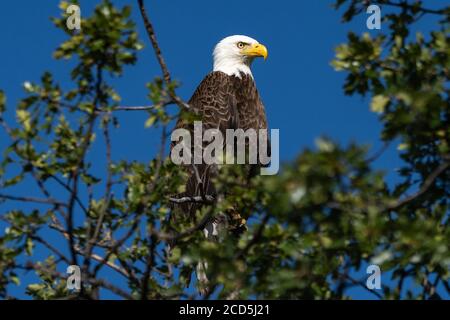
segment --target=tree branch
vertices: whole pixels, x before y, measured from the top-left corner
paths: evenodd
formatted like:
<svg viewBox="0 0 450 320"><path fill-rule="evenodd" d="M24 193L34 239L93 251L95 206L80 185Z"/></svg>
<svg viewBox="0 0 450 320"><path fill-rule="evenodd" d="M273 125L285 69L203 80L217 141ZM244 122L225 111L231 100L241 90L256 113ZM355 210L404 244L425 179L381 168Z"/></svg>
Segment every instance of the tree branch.
<svg viewBox="0 0 450 320"><path fill-rule="evenodd" d="M114 264L113 262L109 261L109 259L112 253L108 253L105 257L102 257L96 254L91 253L88 257L100 263L97 266L99 266L106 265L112 269L127 277L129 276L129 273L125 270ZM67 231L61 226L59 222L57 222L53 225L50 225L50 228L54 229L62 234L64 238L69 239L69 235ZM76 253L80 255L85 256L87 255L86 250L84 251L76 244L75 243L74 248ZM94 271L94 278L96 274Z"/></svg>
<svg viewBox="0 0 450 320"><path fill-rule="evenodd" d="M359 281L351 277L347 274L340 273L337 275L341 278L347 279L348 280L353 284L358 286L373 294L379 298L381 301L383 298L383 296L379 293L375 291L368 288L364 282L365 281Z"/></svg>
<svg viewBox="0 0 450 320"><path fill-rule="evenodd" d="M169 95L176 103L181 109L185 108L186 110L190 107L184 102L170 89L171 83L171 76L168 69L164 59L162 55L160 47L157 41L153 26L148 17L144 4L143 0L138 0L139 7L144 23L146 30L153 48L159 64L162 71L165 84L169 88L168 93Z"/></svg>
<svg viewBox="0 0 450 320"><path fill-rule="evenodd" d="M120 106L114 107L109 110L100 109L96 109L96 112L102 113L100 112L120 111L146 111L151 110L169 105L176 103L173 99L169 99L153 105L145 106Z"/></svg>
<svg viewBox="0 0 450 320"><path fill-rule="evenodd" d="M419 191L405 198L398 201L394 204L387 207L388 210L394 210L398 209L408 203L412 201L421 196L428 191L428 189L432 186L435 181L443 172L449 168L450 164L450 162L444 162L437 167L426 179L419 190Z"/></svg>
<svg viewBox="0 0 450 320"><path fill-rule="evenodd" d="M58 177L54 175L50 174L49 177L54 180L60 185L66 189L70 194L73 192L71 188L71 187ZM88 214L88 210L87 209L82 202L80 198L76 194L75 199L77 203L86 215Z"/></svg>
<svg viewBox="0 0 450 320"><path fill-rule="evenodd" d="M367 163L370 163L376 160L387 150L390 145L391 141L387 141L389 142L385 142L382 147L371 156L367 159L366 160Z"/></svg>
<svg viewBox="0 0 450 320"><path fill-rule="evenodd" d="M211 204L213 203L215 199L213 196L209 195L204 195L204 197L200 196L196 196L188 197L189 196L178 198L169 198L169 201L177 204L190 202L194 203L198 203Z"/></svg>
<svg viewBox="0 0 450 320"><path fill-rule="evenodd" d="M95 229L92 235L88 231L88 236L87 247L85 251L85 257L83 265L84 271L88 272L90 265L90 257L92 257L93 250L98 238L102 228L103 222L111 200L112 195L111 191L112 187L112 173L111 168L112 164L111 153L111 143L109 131L109 114L105 116L106 120L103 127L103 132L105 141L106 149L106 169L107 173L104 199L105 202L102 207L96 223ZM90 228L87 229L90 231Z"/></svg>
<svg viewBox="0 0 450 320"><path fill-rule="evenodd" d="M44 198L29 197L15 196L4 194L0 194L0 199L4 199L16 201L29 202L45 204L59 206L67 207L67 204L66 204L55 199L51 198L44 199Z"/></svg>

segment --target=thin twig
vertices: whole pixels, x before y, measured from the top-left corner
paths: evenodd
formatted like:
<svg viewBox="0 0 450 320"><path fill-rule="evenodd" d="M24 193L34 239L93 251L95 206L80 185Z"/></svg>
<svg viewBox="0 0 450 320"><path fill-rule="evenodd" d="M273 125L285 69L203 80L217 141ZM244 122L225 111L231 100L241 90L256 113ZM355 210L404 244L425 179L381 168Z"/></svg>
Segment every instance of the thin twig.
<svg viewBox="0 0 450 320"><path fill-rule="evenodd" d="M179 204L182 203L189 203L187 202L198 203L210 204L214 203L215 198L213 196L209 195L204 195L204 197L200 196L196 196L188 197L189 196L178 198L169 198L169 201L175 203Z"/></svg>
<svg viewBox="0 0 450 320"><path fill-rule="evenodd" d="M174 103L176 102L171 99L170 100L164 101L163 102L152 105L146 106L120 106L114 107L109 111L142 111L151 110L166 106ZM108 112L108 110L98 109L95 111L100 112Z"/></svg>
<svg viewBox="0 0 450 320"><path fill-rule="evenodd" d="M85 272L89 271L90 262L89 257L91 257L95 245L100 234L104 219L110 203L112 195L111 193L112 185L112 173L111 169L112 165L111 152L111 141L109 131L109 121L108 118L104 125L103 130L106 148L106 167L107 172L105 192L104 198L105 202L102 207L96 223L95 229L93 234L88 234L89 238L87 242L87 246L85 254L84 265ZM108 115L105 117L109 117L109 113Z"/></svg>
<svg viewBox="0 0 450 320"><path fill-rule="evenodd" d="M390 210L395 210L414 200L422 195L427 192L430 187L432 186L435 181L443 172L449 168L450 164L450 162L444 162L437 167L426 179L419 190L419 191L405 198L398 201L392 205L388 206L387 209Z"/></svg>
<svg viewBox="0 0 450 320"><path fill-rule="evenodd" d="M348 280L353 284L358 286L373 294L379 298L381 301L383 298L383 296L379 293L375 291L368 288L364 282L365 281L359 281L351 277L347 274L339 273L339 277L344 278Z"/></svg>
<svg viewBox="0 0 450 320"><path fill-rule="evenodd" d="M49 198L45 199L43 198L29 197L15 196L4 194L0 194L0 199L4 199L16 201L29 202L45 204L59 206L67 207L67 204L66 204L55 199Z"/></svg>
<svg viewBox="0 0 450 320"><path fill-rule="evenodd" d="M71 188L71 187L58 177L54 175L50 174L49 177L54 180L63 187L71 194L73 192ZM80 198L76 194L75 199L77 203L86 215L88 214L88 210L87 209L82 202Z"/></svg>
<svg viewBox="0 0 450 320"><path fill-rule="evenodd" d="M0 125L2 126L9 136L13 135L12 134L12 130L4 120L1 116L0 119Z"/></svg>
<svg viewBox="0 0 450 320"><path fill-rule="evenodd" d="M146 30L153 48L159 64L163 74L164 81L167 87L171 87L171 76L164 59L159 45L157 41L153 26L148 17L144 4L143 0L138 0L139 7L144 23ZM168 92L169 95L178 106L183 109L183 108L187 109L190 107L186 103L181 100L173 91L169 89Z"/></svg>
<svg viewBox="0 0 450 320"><path fill-rule="evenodd" d="M367 159L366 158L366 163L370 163L378 159L388 148L391 142L390 140L389 142L385 142L381 148L371 156Z"/></svg>
<svg viewBox="0 0 450 320"><path fill-rule="evenodd" d="M56 248L44 239L38 236L31 236L32 239L40 243L46 247L48 249L57 255L57 256L68 264L70 264L70 260Z"/></svg>
<svg viewBox="0 0 450 320"><path fill-rule="evenodd" d="M69 236L69 245L72 257L72 263L77 265L77 257L74 246L75 246L73 231L74 226L73 223L74 210L74 206L78 192L78 183L81 165L84 160L87 150L89 146L92 134L94 130L95 121L97 117L97 113L93 112L89 117L88 124L88 128L80 147L81 151L80 156L77 161L75 168L71 175L72 183L72 192L69 199L69 205L67 223L67 229ZM102 70L103 66L101 64L97 64L96 73L95 96L93 104L95 109L97 108L98 103L102 101L103 96L101 86L103 81L103 77Z"/></svg>
<svg viewBox="0 0 450 320"><path fill-rule="evenodd" d="M109 253L106 257L102 257L96 254L91 253L89 257L98 262L99 262L99 265L105 265L118 272L128 278L129 274L126 270L125 270L116 265L111 261L109 261L110 255ZM50 228L59 232L67 239L69 239L69 235L67 231L61 226L59 222L56 223L51 225L50 224ZM83 251L76 243L74 247L76 253L83 256L86 256L86 251ZM96 274L94 272L94 278Z"/></svg>
<svg viewBox="0 0 450 320"><path fill-rule="evenodd" d="M166 85L171 84L171 77L168 69L162 54L161 50L157 41L153 26L149 19L144 6L143 0L138 0L139 7L144 23L146 29L150 40L156 55L157 59L162 71Z"/></svg>

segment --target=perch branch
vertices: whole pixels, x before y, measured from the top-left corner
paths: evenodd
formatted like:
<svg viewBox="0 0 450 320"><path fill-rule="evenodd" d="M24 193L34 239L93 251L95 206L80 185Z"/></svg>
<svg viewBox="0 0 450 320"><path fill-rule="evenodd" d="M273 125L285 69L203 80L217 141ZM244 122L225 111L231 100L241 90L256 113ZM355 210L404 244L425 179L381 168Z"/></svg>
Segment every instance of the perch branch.
<svg viewBox="0 0 450 320"><path fill-rule="evenodd" d="M190 202L197 203L201 203L210 204L214 202L214 197L210 195L204 195L204 197L200 196L187 197L175 198L169 198L169 202L170 201L177 204Z"/></svg>

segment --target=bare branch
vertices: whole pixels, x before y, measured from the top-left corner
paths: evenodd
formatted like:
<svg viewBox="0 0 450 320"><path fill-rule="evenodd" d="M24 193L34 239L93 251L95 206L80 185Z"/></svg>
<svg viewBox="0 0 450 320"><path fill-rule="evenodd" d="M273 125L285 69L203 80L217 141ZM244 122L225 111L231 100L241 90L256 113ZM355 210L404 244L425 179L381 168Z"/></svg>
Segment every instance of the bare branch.
<svg viewBox="0 0 450 320"><path fill-rule="evenodd" d="M367 163L370 163L378 159L388 148L391 142L390 140L389 142L385 142L381 148L371 156L367 159L366 160Z"/></svg>
<svg viewBox="0 0 450 320"><path fill-rule="evenodd" d="M57 256L68 264L70 264L70 263L69 259L56 248L52 245L42 238L38 236L31 236L31 238L40 243L52 252L57 255Z"/></svg>
<svg viewBox="0 0 450 320"><path fill-rule="evenodd" d="M0 116L0 125L2 126L9 136L13 135L12 134L12 130L4 120L3 117Z"/></svg>
<svg viewBox="0 0 450 320"><path fill-rule="evenodd" d="M213 196L209 195L204 195L204 197L200 196L196 196L188 197L189 196L178 198L169 198L169 201L179 204L188 202L197 203L211 204L213 203L215 199Z"/></svg>
<svg viewBox="0 0 450 320"><path fill-rule="evenodd" d="M146 29L150 40L156 55L157 59L162 71L166 85L171 84L171 77L168 69L162 54L161 50L157 41L153 26L149 19L144 6L143 0L138 0L139 7L144 23Z"/></svg>
<svg viewBox="0 0 450 320"><path fill-rule="evenodd" d="M175 103L177 102L172 99L167 99L169 100L162 101L153 105L145 106L117 106L112 108L108 110L100 109L96 109L96 112L104 112L125 111L146 111L156 109L162 107L164 107Z"/></svg>
<svg viewBox="0 0 450 320"><path fill-rule="evenodd" d="M125 243L125 241L129 239L135 232L140 222L140 215L138 215L133 223L133 224L126 234L120 239L113 244L109 249L104 259L104 261L97 265L94 270L94 276L95 276L104 264L113 254L117 254L118 249Z"/></svg>
<svg viewBox="0 0 450 320"><path fill-rule="evenodd" d="M98 217L95 228L94 232L91 236L90 227L89 225L88 232L88 236L87 247L85 251L85 257L83 265L84 271L88 272L90 264L90 259L89 259L92 255L93 249L96 243L102 228L103 222L111 200L112 194L111 190L112 188L112 173L111 168L112 164L111 153L111 143L109 131L109 118L106 118L103 128L103 132L105 140L106 150L106 167L107 175L106 179L105 196L104 195L105 202L102 207L101 211ZM105 117L109 117L109 114L105 116Z"/></svg>
<svg viewBox="0 0 450 320"><path fill-rule="evenodd" d="M388 210L394 210L398 209L408 203L412 201L421 196L428 191L428 189L432 186L435 181L443 172L449 168L450 164L450 162L444 162L437 167L426 179L419 190L416 193L398 201L394 204L390 206L387 207Z"/></svg>
<svg viewBox="0 0 450 320"><path fill-rule="evenodd" d="M73 264L77 264L77 257L75 249L75 245L73 231L74 225L73 227L74 206L78 192L78 181L82 162L83 162L90 144L92 134L94 130L95 123L98 115L94 112L89 116L88 123L88 128L80 147L80 156L77 160L77 163L75 169L71 174L72 186L72 192L69 199L68 212L68 216L66 220L67 227L67 231L69 235L69 245ZM103 80L103 75L102 71L103 65L97 63L96 70L95 97L93 102L94 108L98 107L99 102L102 102L103 95L101 87Z"/></svg>
<svg viewBox="0 0 450 320"><path fill-rule="evenodd" d="M139 111L152 110L160 106L160 105L152 105L148 106L119 106L112 109L112 111ZM97 111L102 112L106 112L108 111L99 109ZM166 103L162 104L161 105L166 105ZM169 104L168 102L167 104Z"/></svg>
<svg viewBox="0 0 450 320"><path fill-rule="evenodd" d="M112 252L109 252L106 257L102 257L96 254L91 253L88 257L100 263L98 266L106 265L112 269L127 277L129 276L129 273L125 270L116 265L111 261L109 261L110 255L111 257ZM64 229L58 221L55 221L55 223L49 227L59 232L67 239L69 239L69 235L67 231L65 230ZM76 244L75 243L74 248L76 253L78 254L86 257L88 251L84 251ZM42 242L38 240L41 240L36 239L40 242ZM94 276L95 278L95 274L94 272Z"/></svg>
<svg viewBox="0 0 450 320"><path fill-rule="evenodd" d="M164 59L162 55L160 47L157 41L153 26L149 19L144 5L143 0L138 0L139 9L143 18L144 24L145 27L152 45L159 64L161 68L163 75L164 81L167 87L170 87L171 83L171 76L168 69ZM179 107L183 109L183 108L187 109L190 107L186 103L181 100L172 90L168 90L169 95L176 103Z"/></svg>
<svg viewBox="0 0 450 320"><path fill-rule="evenodd" d="M91 254L91 256L90 256L92 259L105 265L116 271L124 276L128 278L129 277L129 273L127 271L113 263L113 262L105 260L105 258L100 256L96 254Z"/></svg>
<svg viewBox="0 0 450 320"><path fill-rule="evenodd" d="M133 296L116 286L115 286L103 279L95 280L97 279L89 279L89 282L95 285L98 285L126 299L131 300L135 300Z"/></svg>
<svg viewBox="0 0 450 320"><path fill-rule="evenodd" d="M71 187L58 177L54 175L50 174L49 177L54 180L60 185L66 189L69 193L71 193L73 192L71 188ZM76 194L75 199L77 203L86 215L88 214L88 210L87 209L82 202L80 198Z"/></svg>
<svg viewBox="0 0 450 320"><path fill-rule="evenodd" d="M353 284L358 286L373 294L378 297L381 301L383 298L383 296L379 293L373 290L369 289L364 281L359 281L351 277L348 274L340 273L339 272L338 276L349 281Z"/></svg>

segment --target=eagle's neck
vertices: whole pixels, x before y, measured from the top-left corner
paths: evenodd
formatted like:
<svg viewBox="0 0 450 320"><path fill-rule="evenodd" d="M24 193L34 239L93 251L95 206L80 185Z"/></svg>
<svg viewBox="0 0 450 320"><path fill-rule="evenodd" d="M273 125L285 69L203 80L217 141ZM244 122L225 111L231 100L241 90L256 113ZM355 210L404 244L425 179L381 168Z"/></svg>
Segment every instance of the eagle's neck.
<svg viewBox="0 0 450 320"><path fill-rule="evenodd" d="M231 76L233 75L241 79L241 75L244 74L253 77L250 67L251 61L243 61L240 59L235 59L230 57L226 57L214 56L214 62L213 71L220 71L226 74Z"/></svg>

